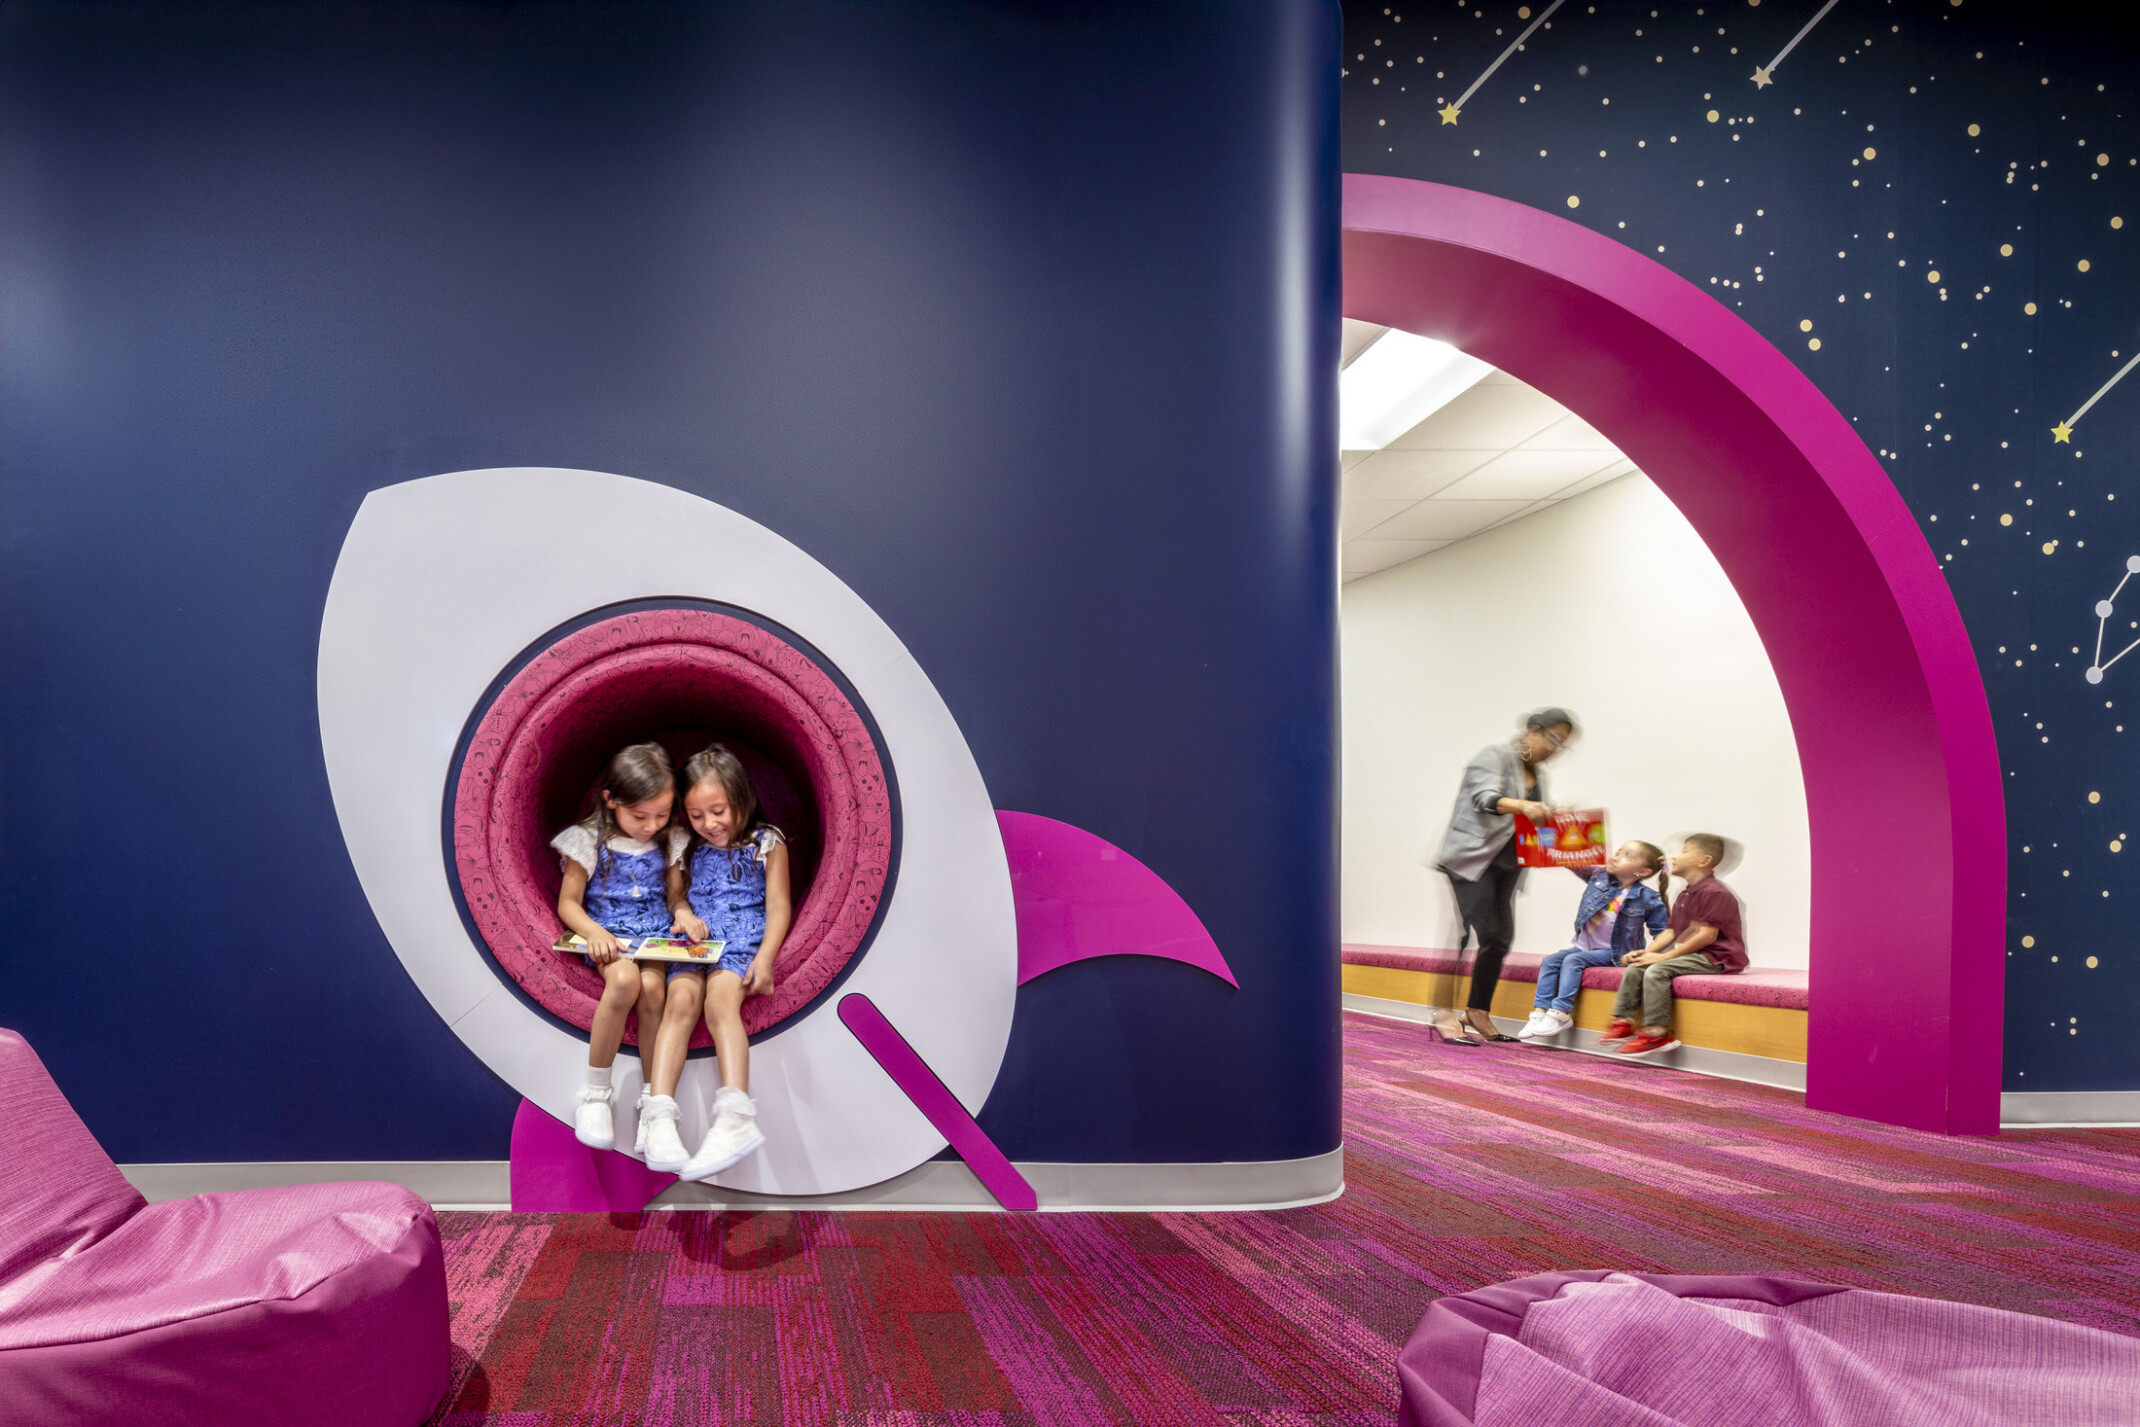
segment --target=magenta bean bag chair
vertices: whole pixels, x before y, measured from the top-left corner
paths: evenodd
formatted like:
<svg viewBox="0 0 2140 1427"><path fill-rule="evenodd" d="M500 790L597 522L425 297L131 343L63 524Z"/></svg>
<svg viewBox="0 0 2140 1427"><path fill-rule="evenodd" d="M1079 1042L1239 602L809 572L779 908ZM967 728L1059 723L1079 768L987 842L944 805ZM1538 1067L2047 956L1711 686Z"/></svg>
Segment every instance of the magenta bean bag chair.
<svg viewBox="0 0 2140 1427"><path fill-rule="evenodd" d="M7 1123L7 1148L0 1156L0 1423L151 1423L166 1427L286 1423L320 1427L414 1427L429 1415L447 1388L450 1347L444 1264L435 1220L428 1205L398 1185L346 1183L219 1193L149 1205L110 1162L21 1036L0 1029L0 1111Z"/></svg>
<svg viewBox="0 0 2140 1427"><path fill-rule="evenodd" d="M2140 1419L2140 1341L2068 1322L1992 1308L1758 1275L1672 1276L1582 1271L1534 1276L1435 1301L1400 1354L1401 1424L1412 1427L1767 1427L1885 1427L1934 1422L1943 1427L2111 1427Z"/></svg>
<svg viewBox="0 0 2140 1427"><path fill-rule="evenodd" d="M893 796L870 726L834 679L805 653L759 625L717 611L687 607L636 611L600 620L557 639L511 675L474 723L453 786L453 850L463 901L494 962L538 1005L581 1031L590 1027L603 983L582 960L550 949L563 930L555 911L561 868L549 839L591 810L598 777L614 751L633 742L660 741L677 764L718 738L744 761L765 817L789 840L794 921L775 962L773 992L745 1003L745 1028L755 1034L796 1013L829 988L866 939L884 897L893 859ZM710 1043L701 1025L692 1045Z"/></svg>

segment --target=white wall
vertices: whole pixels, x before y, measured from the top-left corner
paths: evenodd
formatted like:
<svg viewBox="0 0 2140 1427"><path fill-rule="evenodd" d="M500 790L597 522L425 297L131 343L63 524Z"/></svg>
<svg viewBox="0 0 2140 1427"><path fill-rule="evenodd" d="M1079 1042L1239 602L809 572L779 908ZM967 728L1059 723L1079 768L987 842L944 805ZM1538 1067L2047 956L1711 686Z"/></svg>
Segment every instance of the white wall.
<svg viewBox="0 0 2140 1427"><path fill-rule="evenodd" d="M1484 745L1510 737L1521 714L1548 703L1569 707L1583 723L1583 738L1547 770L1555 802L1608 808L1614 842L1636 837L1670 848L1669 838L1692 831L1712 831L1744 844L1743 862L1726 878L1741 898L1754 963L1803 969L1807 964L1809 842L1802 774L1777 680L1740 599L1691 526L1645 476L1637 474L1344 587L1342 596L1344 772L1342 937L1347 942L1451 948L1459 925L1446 878L1419 860L1440 846L1464 763ZM1534 870L1517 900L1516 951L1547 952L1568 945L1581 884L1566 871ZM1683 667L1682 649L1701 651Z"/></svg>

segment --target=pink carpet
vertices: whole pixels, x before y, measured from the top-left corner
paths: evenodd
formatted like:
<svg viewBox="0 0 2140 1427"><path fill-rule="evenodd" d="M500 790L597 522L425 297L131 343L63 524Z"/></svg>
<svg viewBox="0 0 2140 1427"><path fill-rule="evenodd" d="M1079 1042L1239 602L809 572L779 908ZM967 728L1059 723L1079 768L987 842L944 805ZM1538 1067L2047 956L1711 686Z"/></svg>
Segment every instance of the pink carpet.
<svg viewBox="0 0 2140 1427"><path fill-rule="evenodd" d="M1397 1353L1435 1297L1560 1268L1659 1273L1771 1273L2003 1308L2140 1337L2140 1131L2022 1131L1991 1140L1952 1140L1810 1112L1789 1092L1524 1047L1440 1048L1410 1024L1346 1017L1347 1193L1328 1205L1258 1215L657 1214L606 1216L442 1214L454 1315L456 1385L437 1422L525 1427L590 1423L1033 1424L1161 1423L1347 1427L1395 1420Z"/></svg>

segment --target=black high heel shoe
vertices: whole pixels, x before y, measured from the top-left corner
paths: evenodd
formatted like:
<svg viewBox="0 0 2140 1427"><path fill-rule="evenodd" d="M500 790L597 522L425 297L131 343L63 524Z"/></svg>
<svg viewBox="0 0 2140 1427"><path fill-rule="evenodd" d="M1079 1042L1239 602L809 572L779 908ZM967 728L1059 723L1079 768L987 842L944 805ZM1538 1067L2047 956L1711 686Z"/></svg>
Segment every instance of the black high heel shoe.
<svg viewBox="0 0 2140 1427"><path fill-rule="evenodd" d="M1500 1033L1498 1028L1483 1030L1461 1017L1459 1023L1471 1035L1481 1038L1473 1044L1492 1043L1518 1043L1517 1038Z"/></svg>

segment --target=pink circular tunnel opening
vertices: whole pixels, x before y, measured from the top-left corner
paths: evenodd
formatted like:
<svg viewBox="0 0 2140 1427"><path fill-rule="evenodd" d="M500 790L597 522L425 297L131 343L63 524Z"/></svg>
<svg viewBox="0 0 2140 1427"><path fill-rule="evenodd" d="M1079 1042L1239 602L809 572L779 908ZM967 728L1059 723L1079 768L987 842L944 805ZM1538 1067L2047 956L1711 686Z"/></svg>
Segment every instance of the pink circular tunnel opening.
<svg viewBox="0 0 2140 1427"><path fill-rule="evenodd" d="M1791 717L1805 779L1812 847L1808 1105L1948 1134L1997 1131L2004 973L2005 828L1997 748L1977 661L1942 571L1891 480L1842 415L1791 361L1712 297L1640 253L1557 216L1474 191L1397 178L1346 174L1343 197L1344 315L1444 340L1550 394L1607 435L1686 515L1732 581L1765 644Z"/></svg>
<svg viewBox="0 0 2140 1427"><path fill-rule="evenodd" d="M744 1025L756 1034L803 1008L829 986L864 942L884 894L893 850L893 812L887 777L867 722L835 681L803 652L756 624L711 610L681 607L618 614L564 635L531 659L507 681L471 733L453 790L452 837L456 871L470 916L498 966L544 1009L584 1031L591 1023L602 981L582 960L550 949L563 929L555 910L562 871L549 839L591 810L599 774L617 749L638 741L662 742L679 770L690 755L718 739L744 762L765 817L789 838L794 920L775 962L775 990L745 1003ZM708 1043L702 1026L692 1044Z"/></svg>

